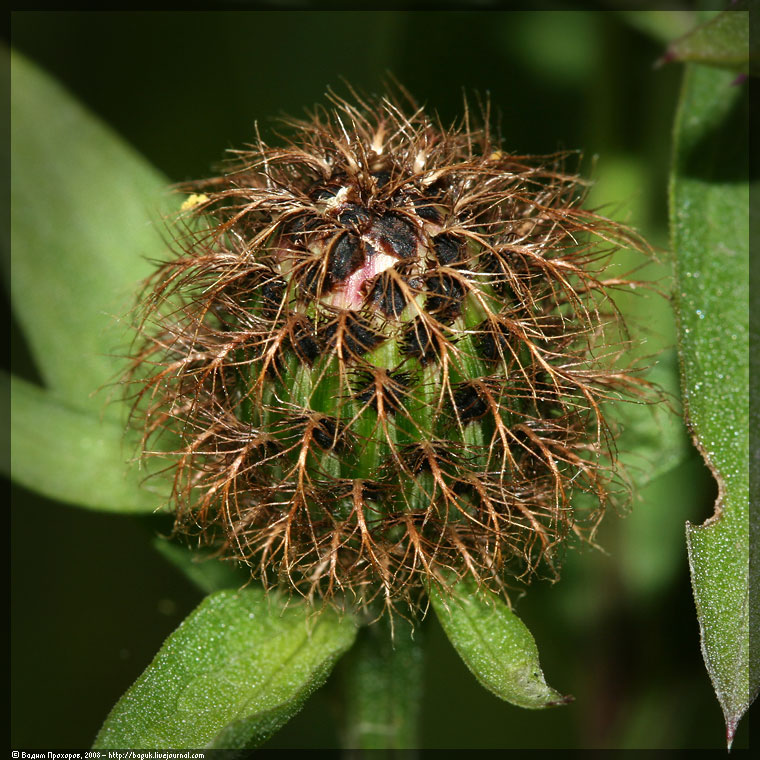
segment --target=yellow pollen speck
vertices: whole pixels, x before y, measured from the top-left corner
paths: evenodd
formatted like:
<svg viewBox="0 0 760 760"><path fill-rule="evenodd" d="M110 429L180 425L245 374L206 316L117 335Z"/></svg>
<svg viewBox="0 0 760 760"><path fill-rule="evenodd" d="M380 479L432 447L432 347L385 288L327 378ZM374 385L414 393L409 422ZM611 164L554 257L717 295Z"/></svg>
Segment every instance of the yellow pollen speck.
<svg viewBox="0 0 760 760"><path fill-rule="evenodd" d="M181 207L181 211L185 211L203 203L209 200L208 196L205 194L192 194L184 201Z"/></svg>

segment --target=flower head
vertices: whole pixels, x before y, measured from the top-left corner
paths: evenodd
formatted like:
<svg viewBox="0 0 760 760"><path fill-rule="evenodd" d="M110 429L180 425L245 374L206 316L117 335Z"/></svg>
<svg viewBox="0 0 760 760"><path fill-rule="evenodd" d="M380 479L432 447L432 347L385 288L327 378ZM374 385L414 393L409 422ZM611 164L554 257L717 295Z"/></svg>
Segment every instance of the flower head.
<svg viewBox="0 0 760 760"><path fill-rule="evenodd" d="M615 479L613 439L603 413L603 401L637 392L638 382L619 367L627 345L609 292L619 281L605 282L604 269L615 247L637 245L634 235L582 206L585 183L565 169L568 154L534 157L505 153L488 129L463 122L446 130L417 107L407 112L393 99L348 101L334 96L305 121L289 121L290 136L283 148L257 144L235 153L224 175L183 188L194 193L182 209L174 256L161 265L147 288L141 325L142 344L132 372L141 385L135 407L144 421L146 452L160 436L171 434L178 530L199 533L251 567L265 582L285 582L307 596L355 595L359 601L415 599L423 582L445 569L496 586L552 565L558 543L572 531L595 527ZM601 507L581 517L570 498L583 491Z"/></svg>

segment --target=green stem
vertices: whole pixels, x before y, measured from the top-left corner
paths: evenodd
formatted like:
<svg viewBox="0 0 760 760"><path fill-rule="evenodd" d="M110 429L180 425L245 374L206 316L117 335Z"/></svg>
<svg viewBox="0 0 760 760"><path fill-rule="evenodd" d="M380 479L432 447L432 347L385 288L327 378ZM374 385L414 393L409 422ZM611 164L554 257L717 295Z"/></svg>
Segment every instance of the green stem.
<svg viewBox="0 0 760 760"><path fill-rule="evenodd" d="M393 620L393 633L387 614L382 619L362 629L354 646L345 661L344 679L345 699L343 746L347 750L384 749L391 750L412 749L418 746L418 720L421 706L423 665L420 642L421 632L418 626L413 633L410 625L397 615Z"/></svg>

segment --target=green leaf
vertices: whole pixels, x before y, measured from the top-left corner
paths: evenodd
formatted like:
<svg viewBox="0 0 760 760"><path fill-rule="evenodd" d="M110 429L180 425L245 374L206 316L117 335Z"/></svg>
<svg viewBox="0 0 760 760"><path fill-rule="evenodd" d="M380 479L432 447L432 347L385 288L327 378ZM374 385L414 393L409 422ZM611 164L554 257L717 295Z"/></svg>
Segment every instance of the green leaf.
<svg viewBox="0 0 760 760"><path fill-rule="evenodd" d="M617 10L616 14L627 24L660 43L666 43L679 36L686 34L694 27L694 13L686 10L681 11L673 10L664 11L660 10Z"/></svg>
<svg viewBox="0 0 760 760"><path fill-rule="evenodd" d="M606 404L605 411L612 425L623 430L615 442L618 458L633 486L635 497L650 483L686 460L692 450L678 406L679 384L678 361L675 348L676 337L675 316L669 299L662 295L672 288L672 263L660 261L658 257L630 249L621 249L614 253L605 272L605 278L634 279L636 286L619 288L613 295L615 305L623 319L631 341L624 354L633 364L638 357L642 368L647 368L642 379L654 384L664 394L650 393L648 401L623 400ZM645 189L651 181L640 159L612 154L594 167L599 180L591 188L588 205L601 208L615 219L625 224L634 219L641 223L647 216L646 201L649 197ZM620 208L604 208L611 198L624 200Z"/></svg>
<svg viewBox="0 0 760 760"><path fill-rule="evenodd" d="M529 630L507 605L490 592L477 588L473 582L462 581L445 590L432 584L429 590L430 600L447 636L467 666L483 686L502 699L520 707L532 709L543 708L567 703L572 697L562 695L547 685L539 664L538 650Z"/></svg>
<svg viewBox="0 0 760 760"><path fill-rule="evenodd" d="M217 550L183 546L169 541L163 536L157 536L153 542L154 548L169 562L180 571L201 590L207 594L224 589L240 589L251 581L251 569L231 558L224 560L219 558Z"/></svg>
<svg viewBox="0 0 760 760"><path fill-rule="evenodd" d="M3 388L10 388L11 406L11 440L10 475L14 481L45 496L78 506L117 512L152 512L167 502L169 489L165 481L155 478L144 484L149 472L127 462L136 452L135 440L126 436L124 427L109 419L103 420L61 403L41 388L18 378L2 373Z"/></svg>
<svg viewBox="0 0 760 760"><path fill-rule="evenodd" d="M339 656L351 645L357 632L351 616L339 617L330 607L313 614L301 604L288 605L274 593L265 594L263 590L251 588L237 592L223 590L207 597L167 640L153 661L110 713L95 742L95 748L168 749L193 748L244 748L258 745L276 731L300 709L305 699L324 682Z"/></svg>
<svg viewBox="0 0 760 760"><path fill-rule="evenodd" d="M718 14L698 26L669 45L667 50L660 62L674 61L702 63L738 72L758 74L751 62L750 49L749 14L747 10L731 9Z"/></svg>
<svg viewBox="0 0 760 760"><path fill-rule="evenodd" d="M749 308L748 263L749 257L748 88L732 86L731 73L696 65L687 67L675 129L674 158L670 204L672 244L677 256L677 306L685 413L701 453L720 485L714 516L701 526L687 525L687 543L704 659L725 716L729 746L738 722L758 691L756 662L750 663L749 634L749 478L748 363ZM753 589L757 592L757 580L752 578Z"/></svg>
<svg viewBox="0 0 760 760"><path fill-rule="evenodd" d="M128 352L131 337L126 316L134 305L141 282L152 270L147 258L163 256L166 247L161 237L161 197L167 181L71 96L19 54L11 54L11 181L12 307L30 345L31 351L47 387L71 407L116 417L115 405L107 406L103 397L92 396L101 388L117 380L125 367L121 358Z"/></svg>
<svg viewBox="0 0 760 760"><path fill-rule="evenodd" d="M683 463L692 451L681 417L673 407L678 393L674 351L666 350L658 357L656 366L647 372L646 380L656 385L665 395L663 399L652 403L626 401L615 405L615 416L622 423L623 431L616 443L620 461L638 491Z"/></svg>

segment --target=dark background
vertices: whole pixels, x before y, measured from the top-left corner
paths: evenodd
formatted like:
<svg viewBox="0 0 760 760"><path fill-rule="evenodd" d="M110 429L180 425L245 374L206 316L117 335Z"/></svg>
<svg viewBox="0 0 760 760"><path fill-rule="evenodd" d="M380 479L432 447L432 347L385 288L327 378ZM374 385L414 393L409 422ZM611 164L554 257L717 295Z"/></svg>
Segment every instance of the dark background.
<svg viewBox="0 0 760 760"><path fill-rule="evenodd" d="M254 120L270 135L277 114L303 115L303 108L319 101L328 85L341 91L343 78L362 91L379 92L390 73L448 123L461 113L463 93L489 93L508 150L542 153L562 148L582 148L598 180L595 197L617 203L654 245L666 247L666 193L671 131L681 73L679 67L652 68L667 39L683 28L683 16L608 12L253 12L15 13L12 18L12 44L44 67L174 181L202 177L225 151L253 139ZM535 582L516 608L537 639L548 683L577 698L572 705L547 711L524 711L502 702L480 687L457 657L431 614L421 628L427 651L422 747L667 748L725 747L722 716L703 665L686 561L683 521L702 522L710 513L715 489L696 456L642 492L628 517L607 516L600 540L607 554L586 548L568 555L561 583ZM164 639L200 600L202 594L149 547L157 528L153 521L75 510L16 488L12 490L13 748L88 747L111 706L148 663ZM334 677L270 743L272 747L330 747L336 745L337 689ZM17 330L13 335L15 371L33 378L34 371ZM733 746L747 746L746 720Z"/></svg>

